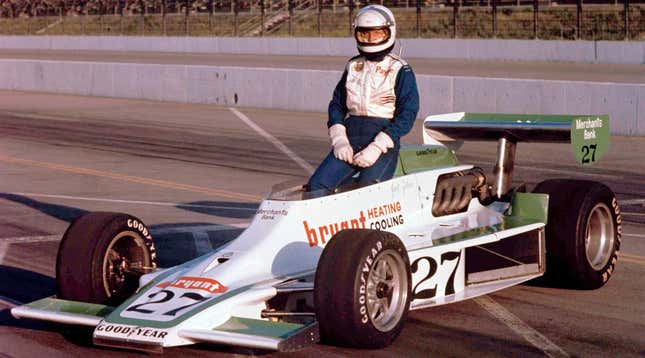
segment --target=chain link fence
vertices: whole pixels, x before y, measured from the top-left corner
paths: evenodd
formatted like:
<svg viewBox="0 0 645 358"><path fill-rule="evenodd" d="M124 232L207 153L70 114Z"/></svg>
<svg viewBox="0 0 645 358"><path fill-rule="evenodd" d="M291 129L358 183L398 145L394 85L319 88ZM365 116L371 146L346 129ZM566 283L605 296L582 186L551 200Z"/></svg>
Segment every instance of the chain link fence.
<svg viewBox="0 0 645 358"><path fill-rule="evenodd" d="M257 36L346 37L351 35L351 24L357 10L368 3L349 0L197 0L90 0L0 0L0 34L24 35L100 35L177 36L226 36L253 37ZM547 0L512 1L492 0L391 0L372 2L388 6L395 13L400 38L493 38L526 39L645 40L645 1L624 0L588 2L573 0L562 2Z"/></svg>

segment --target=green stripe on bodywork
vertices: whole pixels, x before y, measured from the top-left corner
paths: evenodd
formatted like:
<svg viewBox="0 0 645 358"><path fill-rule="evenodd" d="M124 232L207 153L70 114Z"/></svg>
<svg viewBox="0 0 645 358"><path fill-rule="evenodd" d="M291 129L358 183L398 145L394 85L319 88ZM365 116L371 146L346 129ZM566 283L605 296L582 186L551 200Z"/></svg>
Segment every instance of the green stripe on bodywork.
<svg viewBox="0 0 645 358"><path fill-rule="evenodd" d="M232 317L225 323L213 329L217 331L226 331L228 332L262 336L276 338L288 338L306 326L305 324L300 324L281 322L273 322L262 320L236 317Z"/></svg>
<svg viewBox="0 0 645 358"><path fill-rule="evenodd" d="M503 231L537 223L547 223L548 211L548 194L515 192L511 204L508 210L509 215L503 216L500 223L493 225L480 227L433 240L433 246L445 245L493 234Z"/></svg>
<svg viewBox="0 0 645 358"><path fill-rule="evenodd" d="M140 296L147 292L144 290L140 293L132 297L115 309L116 310L106 317L106 322L143 326L153 328L167 328L175 326L204 310L212 306L241 293L247 291L256 286L275 280L286 280L294 278L298 278L306 275L315 273L315 271L309 270L297 272L287 276L286 275L240 287L226 292L209 300L205 303L197 306L171 321L158 321L121 317L120 314L136 300ZM155 285L159 283L164 279L181 267L188 264L187 263L170 270L168 274L154 280Z"/></svg>
<svg viewBox="0 0 645 358"><path fill-rule="evenodd" d="M469 230L437 239L433 239L433 246L445 245L468 240L488 235L515 228L537 223L542 222L536 219L510 216L505 216L500 223L493 225L481 227Z"/></svg>
<svg viewBox="0 0 645 358"><path fill-rule="evenodd" d="M177 271L194 262L203 257L199 257L183 264L170 269L154 278L154 279L139 290L136 294L132 296L119 306L115 308L115 310L105 318L106 322L136 325L141 325L145 324L145 326L155 328L165 328L170 326L156 326L152 324L148 324L148 322L157 322L155 321L151 321L134 319L124 318L120 316L121 312L128 307L141 296L148 293L148 290L152 287L160 283L165 279L173 274Z"/></svg>
<svg viewBox="0 0 645 358"><path fill-rule="evenodd" d="M458 163L453 151L446 147L435 145L407 145L400 148L398 162L394 176L399 176L425 170L442 167L452 166Z"/></svg>
<svg viewBox="0 0 645 358"><path fill-rule="evenodd" d="M587 115L555 115L533 114L514 114L492 113L465 113L461 120L461 121L482 122L498 122L502 121L507 122L520 122L530 121L536 123L570 123L573 118L583 117L587 117Z"/></svg>
<svg viewBox="0 0 645 358"><path fill-rule="evenodd" d="M167 328L175 326L198 313L237 294L241 293L249 289L254 285L247 285L224 293L193 309L170 321L158 321L132 318L128 318L120 316L123 310L127 308L134 300L125 303L106 318L106 322L143 326L153 328Z"/></svg>
<svg viewBox="0 0 645 358"><path fill-rule="evenodd" d="M58 299L51 297L35 301L30 303L22 307L27 307L37 309L54 312L60 312L74 314L79 314L100 317L104 317L114 310L114 307L103 305Z"/></svg>
<svg viewBox="0 0 645 358"><path fill-rule="evenodd" d="M528 193L516 192L513 196L512 203L509 212L511 217L518 217L534 219L546 224L548 216L548 205L549 199L547 194L533 193Z"/></svg>
<svg viewBox="0 0 645 358"><path fill-rule="evenodd" d="M402 164L401 156L401 152L399 152L399 156L397 159L397 163L393 177L398 177L404 175Z"/></svg>

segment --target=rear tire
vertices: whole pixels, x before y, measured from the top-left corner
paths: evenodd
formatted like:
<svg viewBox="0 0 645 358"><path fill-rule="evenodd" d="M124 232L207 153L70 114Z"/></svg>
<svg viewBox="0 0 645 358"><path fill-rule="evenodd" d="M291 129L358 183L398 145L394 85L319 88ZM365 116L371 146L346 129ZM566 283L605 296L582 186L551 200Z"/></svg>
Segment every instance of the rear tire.
<svg viewBox="0 0 645 358"><path fill-rule="evenodd" d="M62 299L102 304L119 304L129 297L137 290L139 277L145 272L156 267L156 256L154 243L148 229L140 219L130 215L117 213L97 212L87 214L78 218L69 226L59 246L56 267L56 278L58 297Z"/></svg>
<svg viewBox="0 0 645 358"><path fill-rule="evenodd" d="M390 345L403 329L410 303L411 276L409 259L405 248L399 239L391 233L373 230L343 230L334 236L326 246L319 261L315 278L314 303L322 340L335 345L366 348L380 348Z"/></svg>
<svg viewBox="0 0 645 358"><path fill-rule="evenodd" d="M547 270L544 277L546 282L553 285L586 289L594 289L603 286L610 278L614 270L620 248L622 231L620 210L613 191L603 184L591 181L558 179L541 182L537 185L533 192L549 194L549 203L548 222L546 229Z"/></svg>

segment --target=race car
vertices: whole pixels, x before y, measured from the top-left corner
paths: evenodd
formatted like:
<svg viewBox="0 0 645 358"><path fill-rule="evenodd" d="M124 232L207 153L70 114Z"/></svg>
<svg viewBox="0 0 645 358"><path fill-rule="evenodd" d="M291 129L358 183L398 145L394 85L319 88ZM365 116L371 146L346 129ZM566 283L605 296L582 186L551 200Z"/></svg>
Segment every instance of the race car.
<svg viewBox="0 0 645 358"><path fill-rule="evenodd" d="M582 165L597 162L609 146L609 117L602 115L531 115L455 113L427 117L424 122L424 144L401 148L395 178L362 187L350 182L332 191L307 192L301 182L276 186L261 204L252 222L236 239L214 251L174 267L158 269L154 242L148 227L134 215L100 212L83 215L70 225L60 243L56 266L57 295L11 309L14 316L91 327L95 345L159 352L168 347L200 343L289 351L317 342L353 347L378 348L390 345L401 332L409 311L469 299L538 278L543 284L591 289L602 287L614 272L621 240L621 216L614 192L603 184L590 181L558 179L541 182L530 193L524 184L512 186L515 154L518 142L570 142L577 161ZM464 139L497 142L497 161L492 171L458 162L455 152Z"/></svg>

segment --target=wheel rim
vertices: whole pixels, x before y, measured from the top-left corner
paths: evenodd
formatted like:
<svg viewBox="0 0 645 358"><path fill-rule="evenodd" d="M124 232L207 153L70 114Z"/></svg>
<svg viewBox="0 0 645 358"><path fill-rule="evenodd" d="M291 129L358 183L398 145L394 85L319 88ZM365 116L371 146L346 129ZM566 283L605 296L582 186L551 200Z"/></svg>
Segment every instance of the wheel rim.
<svg viewBox="0 0 645 358"><path fill-rule="evenodd" d="M596 270L600 270L605 267L613 253L614 242L615 238L613 220L609 207L603 203L599 203L591 211L587 223L586 228L585 247L587 260L591 267Z"/></svg>
<svg viewBox="0 0 645 358"><path fill-rule="evenodd" d="M142 270L151 265L151 259L147 247L143 238L137 233L130 231L126 231L120 233L112 239L106 251L103 261L103 275L102 280L104 288L108 298L115 296L120 296L129 289L135 288L139 285L136 281Z"/></svg>
<svg viewBox="0 0 645 358"><path fill-rule="evenodd" d="M407 301L408 289L408 284L407 273L404 262L397 252L393 250L386 250L376 258L368 277L367 290L367 310L371 321L375 328L384 332L391 330L398 324L405 310L405 305Z"/></svg>

